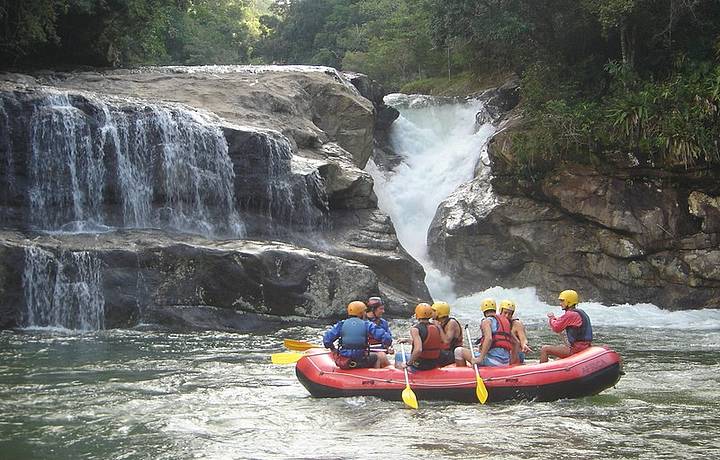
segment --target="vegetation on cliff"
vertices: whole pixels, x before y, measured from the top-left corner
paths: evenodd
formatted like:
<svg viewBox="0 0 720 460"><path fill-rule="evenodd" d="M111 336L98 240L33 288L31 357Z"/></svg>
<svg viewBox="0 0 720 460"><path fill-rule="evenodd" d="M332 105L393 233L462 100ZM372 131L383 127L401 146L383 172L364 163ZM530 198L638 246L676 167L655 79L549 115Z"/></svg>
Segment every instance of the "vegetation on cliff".
<svg viewBox="0 0 720 460"><path fill-rule="evenodd" d="M631 153L639 162L651 166L705 169L720 164L720 3L716 0L223 0L0 0L0 62L3 67L96 66L129 66L147 64L294 63L326 65L367 73L389 88L433 92L473 89L491 77L515 72L521 76L526 130L515 136L512 170L533 178L565 161L602 162L608 153Z"/></svg>

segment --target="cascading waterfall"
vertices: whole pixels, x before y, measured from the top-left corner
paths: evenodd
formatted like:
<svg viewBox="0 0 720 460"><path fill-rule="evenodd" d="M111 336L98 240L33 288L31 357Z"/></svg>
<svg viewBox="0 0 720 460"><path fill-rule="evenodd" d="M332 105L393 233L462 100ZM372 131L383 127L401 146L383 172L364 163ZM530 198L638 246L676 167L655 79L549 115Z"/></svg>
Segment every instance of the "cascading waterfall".
<svg viewBox="0 0 720 460"><path fill-rule="evenodd" d="M476 129L475 116L482 104L477 101L467 101L463 103L440 102L424 96L389 95L385 103L396 107L400 112L400 116L391 129L390 141L394 151L401 156L403 162L391 171L381 171L370 161L367 169L375 179L375 191L378 197L379 207L391 216L399 239L408 252L423 265L427 273L426 282L434 298L454 299L451 280L432 266L427 253L427 233L439 204L459 186L474 177L476 167L487 161L487 143L496 130L490 123Z"/></svg>
<svg viewBox="0 0 720 460"><path fill-rule="evenodd" d="M281 233L291 228L306 230L314 228L323 223L328 206L326 190L323 181L316 169L309 171L294 171L292 147L286 137L278 133L268 132L252 136L249 140L246 149L248 153L238 158L240 173L238 183L240 199L240 208L247 213L257 213L262 221L258 225L264 233L270 232Z"/></svg>
<svg viewBox="0 0 720 460"><path fill-rule="evenodd" d="M49 230L62 229L65 225L82 224L98 224L102 222L102 200L105 172L104 151L94 147L93 142L92 128L84 112L73 106L66 95L62 94L49 95L43 105L37 106L31 117L31 154L29 163L30 187L29 193L31 222L36 227Z"/></svg>
<svg viewBox="0 0 720 460"><path fill-rule="evenodd" d="M71 252L65 251L56 256L51 252L35 247L27 247L25 253L25 269L23 275L23 284L27 308L25 325L31 327L54 327L79 330L98 330L104 327L104 298L102 292L101 261L88 252L84 251Z"/></svg>
<svg viewBox="0 0 720 460"><path fill-rule="evenodd" d="M228 145L220 129L200 114L180 107L110 102L91 97L72 97L62 93L50 94L35 106L31 120L30 196L31 224L39 230L94 231L109 226L130 228L147 227L164 227L211 236L243 236L244 228L235 206L233 166L228 154ZM119 218L111 212L116 205L120 207Z"/></svg>
<svg viewBox="0 0 720 460"><path fill-rule="evenodd" d="M4 185L0 190L0 204L5 204L9 201L15 190L16 184L16 176L13 156L11 154L11 124L6 110L4 101L0 97L0 158L4 158L4 161L0 162L0 176Z"/></svg>

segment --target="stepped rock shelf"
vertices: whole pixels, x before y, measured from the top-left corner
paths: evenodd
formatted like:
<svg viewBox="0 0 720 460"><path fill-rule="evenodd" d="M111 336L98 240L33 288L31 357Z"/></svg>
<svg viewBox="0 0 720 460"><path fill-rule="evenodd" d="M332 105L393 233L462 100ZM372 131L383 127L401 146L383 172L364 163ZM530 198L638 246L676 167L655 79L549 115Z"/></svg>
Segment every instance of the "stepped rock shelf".
<svg viewBox="0 0 720 460"><path fill-rule="evenodd" d="M100 72L0 74L0 177L5 185L0 192L0 329L22 326L52 326L83 329L132 326L148 320L191 328L245 328L229 316L248 313L273 317L334 317L342 314L348 298L361 298L379 292L388 299L388 311L405 314L415 302L429 297L422 267L402 249L390 219L378 209L371 178L363 169L373 151L373 134L380 128L378 113L388 126L393 117L366 76L342 75L330 68L281 66L213 66L205 67L168 67ZM54 312L70 304L70 311Z"/></svg>

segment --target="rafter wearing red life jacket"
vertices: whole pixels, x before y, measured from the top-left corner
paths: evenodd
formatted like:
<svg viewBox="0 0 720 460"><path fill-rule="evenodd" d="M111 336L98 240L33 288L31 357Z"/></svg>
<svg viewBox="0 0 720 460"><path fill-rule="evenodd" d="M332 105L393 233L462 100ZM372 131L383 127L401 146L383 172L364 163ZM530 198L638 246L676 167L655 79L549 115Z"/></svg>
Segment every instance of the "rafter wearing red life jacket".
<svg viewBox="0 0 720 460"><path fill-rule="evenodd" d="M493 316L489 316L490 319L495 319L497 327L492 336L492 341L490 349L498 347L503 348L511 352L512 350L511 324L507 317L503 315L495 315ZM482 337L480 344L486 339Z"/></svg>
<svg viewBox="0 0 720 460"><path fill-rule="evenodd" d="M439 366L439 361L440 353L444 345L441 336L440 325L425 322L421 322L412 327L417 328L422 342L422 351L417 360L411 364L417 369L424 370L431 369Z"/></svg>

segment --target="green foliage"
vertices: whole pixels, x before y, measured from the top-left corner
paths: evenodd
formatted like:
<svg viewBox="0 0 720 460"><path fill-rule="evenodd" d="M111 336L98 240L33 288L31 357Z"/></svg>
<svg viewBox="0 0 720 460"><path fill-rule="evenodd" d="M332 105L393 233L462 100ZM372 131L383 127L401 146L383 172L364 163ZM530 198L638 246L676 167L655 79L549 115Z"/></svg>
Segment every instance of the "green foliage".
<svg viewBox="0 0 720 460"><path fill-rule="evenodd" d="M396 89L404 82L429 75L436 75L446 69L446 50L434 47L430 40L429 26L430 20L429 10L423 7L423 1L407 0L298 0L287 3L278 4L275 11L282 19L272 24L268 17L262 21L269 26L267 32L257 47L257 52L268 62L324 64L347 70L361 71L382 82L389 88ZM452 59L460 55L453 52Z"/></svg>
<svg viewBox="0 0 720 460"><path fill-rule="evenodd" d="M0 58L3 66L22 65L44 66L81 64L108 66L122 66L146 64L177 64L240 63L247 62L253 46L262 31L258 13L269 9L269 0L102 0L0 0Z"/></svg>

